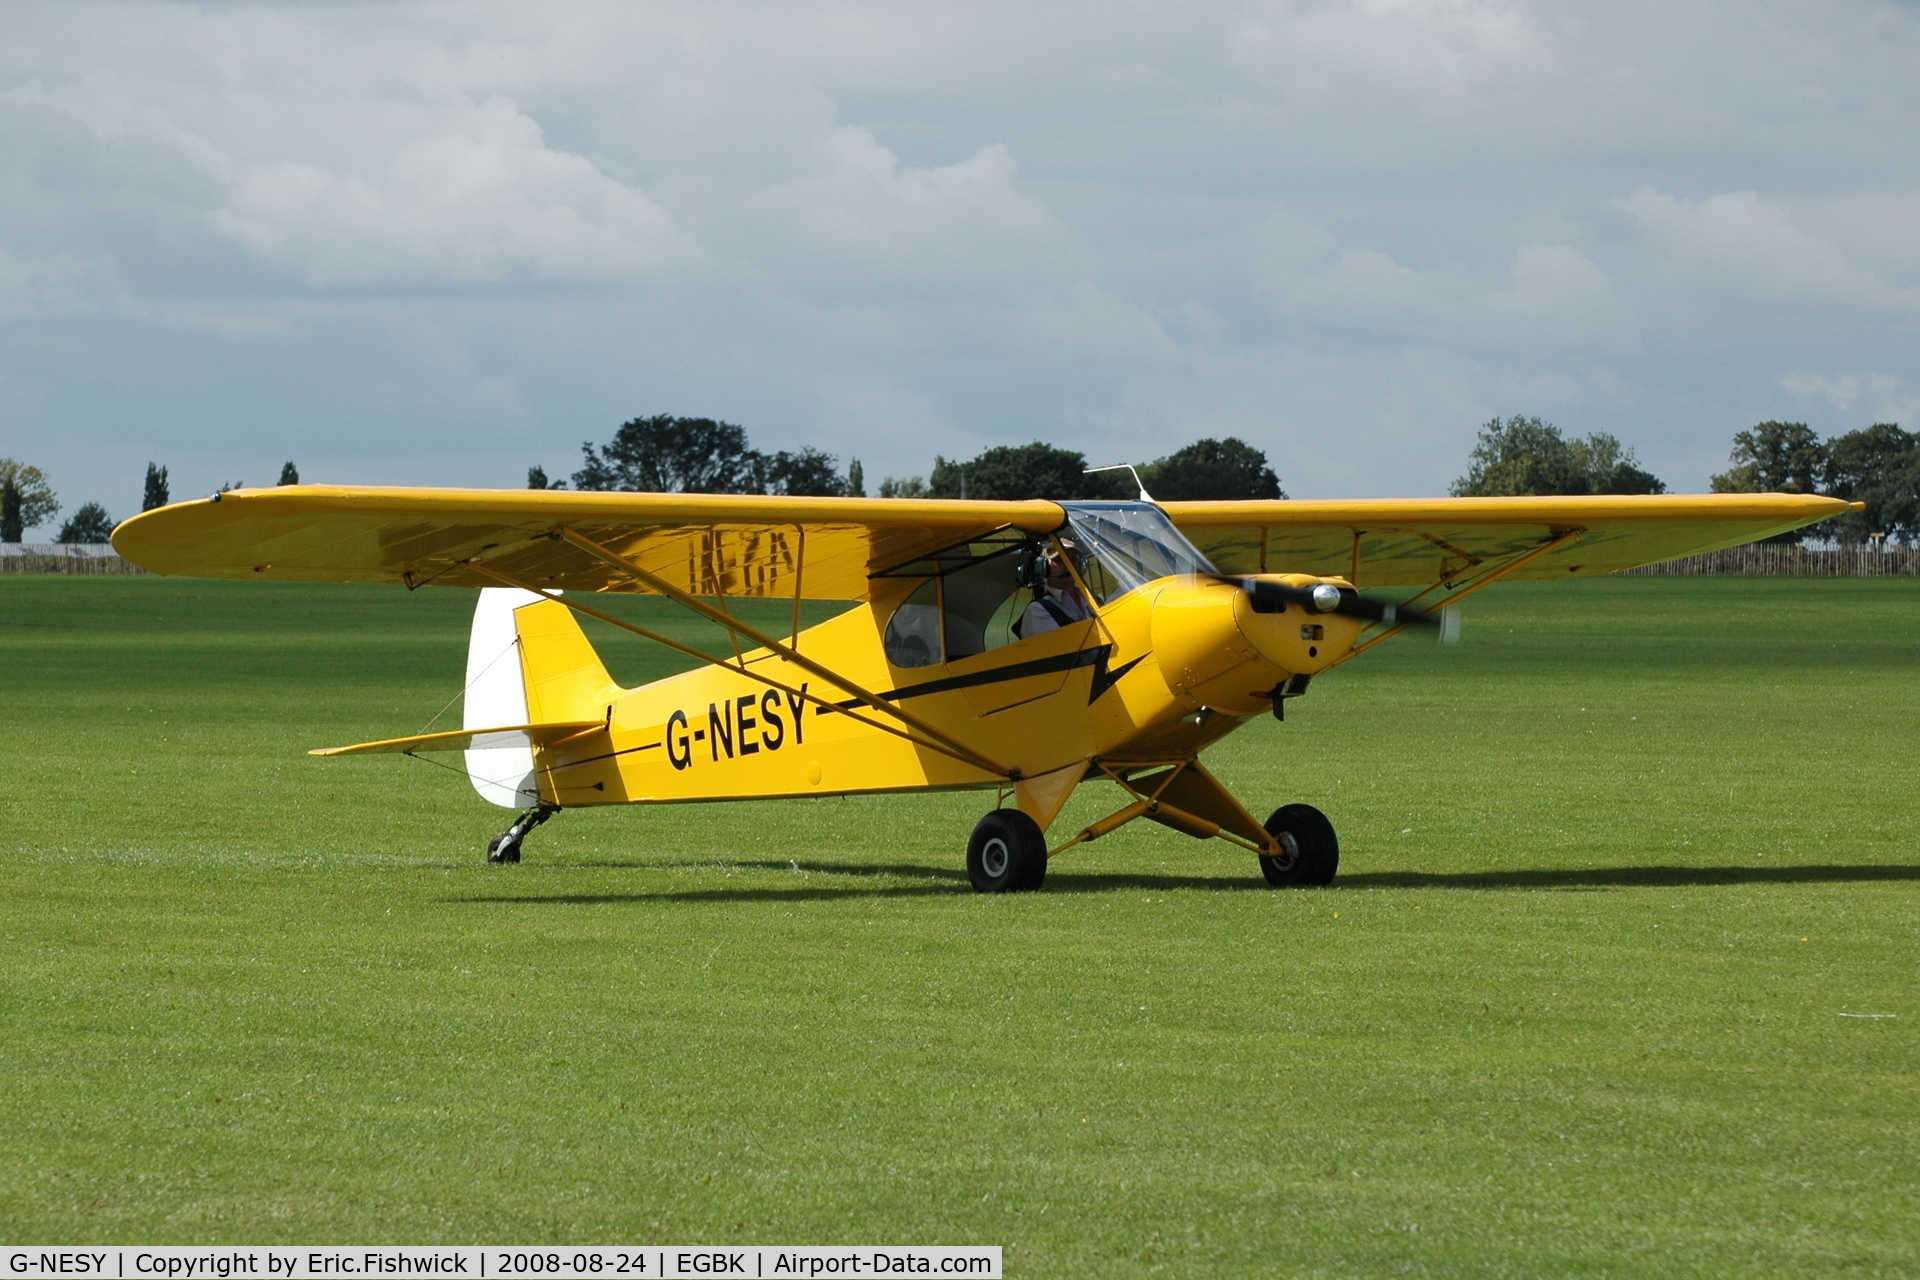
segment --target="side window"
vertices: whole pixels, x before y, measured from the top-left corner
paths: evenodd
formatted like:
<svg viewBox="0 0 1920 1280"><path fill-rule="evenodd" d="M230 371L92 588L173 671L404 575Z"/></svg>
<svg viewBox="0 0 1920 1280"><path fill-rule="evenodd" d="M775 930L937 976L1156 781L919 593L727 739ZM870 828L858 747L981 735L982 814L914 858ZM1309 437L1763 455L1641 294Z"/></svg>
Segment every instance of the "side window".
<svg viewBox="0 0 1920 1280"><path fill-rule="evenodd" d="M1004 554L972 564L945 576L944 627L948 662L1001 647L1019 638L1012 631L1012 623L1019 618L1032 597L1020 589L1015 579L1018 557L1013 554Z"/></svg>
<svg viewBox="0 0 1920 1280"><path fill-rule="evenodd" d="M884 635L884 650L890 662L901 668L926 667L941 662L939 595L939 580L929 578L893 613Z"/></svg>
<svg viewBox="0 0 1920 1280"><path fill-rule="evenodd" d="M1123 594L1126 588L1099 559L1073 547L1074 567L1100 604L1106 604Z"/></svg>

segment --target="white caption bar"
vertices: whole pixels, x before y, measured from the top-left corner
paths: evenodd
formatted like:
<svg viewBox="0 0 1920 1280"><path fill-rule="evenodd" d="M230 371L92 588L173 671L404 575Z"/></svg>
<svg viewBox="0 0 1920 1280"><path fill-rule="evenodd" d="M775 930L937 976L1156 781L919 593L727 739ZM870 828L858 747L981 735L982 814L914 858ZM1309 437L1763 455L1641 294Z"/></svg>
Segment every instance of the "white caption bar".
<svg viewBox="0 0 1920 1280"><path fill-rule="evenodd" d="M452 1247L350 1246L314 1247L151 1246L9 1247L0 1250L0 1280L41 1280L51 1277L121 1280L337 1280L344 1277L376 1277L387 1280L599 1280L743 1277L765 1280L794 1278L924 1276L1002 1280L1002 1251L1000 1246L648 1246L621 1247L471 1246Z"/></svg>

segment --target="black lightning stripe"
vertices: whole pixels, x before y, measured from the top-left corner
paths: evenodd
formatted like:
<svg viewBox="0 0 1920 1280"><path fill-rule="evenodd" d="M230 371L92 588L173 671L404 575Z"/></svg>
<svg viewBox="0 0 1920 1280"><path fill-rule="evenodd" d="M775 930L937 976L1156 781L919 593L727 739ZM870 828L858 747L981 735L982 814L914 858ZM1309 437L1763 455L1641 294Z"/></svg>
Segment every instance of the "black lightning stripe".
<svg viewBox="0 0 1920 1280"><path fill-rule="evenodd" d="M1111 671L1107 667L1107 654L1103 652L1098 662L1090 684L1088 704L1090 706L1142 661L1146 655L1144 654Z"/></svg>
<svg viewBox="0 0 1920 1280"><path fill-rule="evenodd" d="M1113 649L1113 645L1102 645L1078 651L958 676L951 676L882 692L877 696L889 702L1020 679L1032 676L1073 670L1089 666L1094 667L1089 703L1095 700L1143 659L1143 655L1110 672L1107 665ZM860 699L850 699L831 704L837 709L852 709L864 705Z"/></svg>
<svg viewBox="0 0 1920 1280"><path fill-rule="evenodd" d="M623 755L662 747L662 742L653 742L551 766L551 771L582 766Z"/></svg>

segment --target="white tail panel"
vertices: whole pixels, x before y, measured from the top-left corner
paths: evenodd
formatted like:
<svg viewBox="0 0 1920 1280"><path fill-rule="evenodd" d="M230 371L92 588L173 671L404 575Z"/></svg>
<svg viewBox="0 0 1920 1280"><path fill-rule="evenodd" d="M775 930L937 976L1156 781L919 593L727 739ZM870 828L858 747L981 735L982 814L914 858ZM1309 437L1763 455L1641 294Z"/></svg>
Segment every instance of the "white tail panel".
<svg viewBox="0 0 1920 1280"><path fill-rule="evenodd" d="M516 589L484 588L480 591L472 626L466 677L463 728L472 729L528 723L528 706L514 610L543 600L540 595ZM539 804L532 744L528 743L467 750L464 755L471 783L482 798L500 807L521 808Z"/></svg>

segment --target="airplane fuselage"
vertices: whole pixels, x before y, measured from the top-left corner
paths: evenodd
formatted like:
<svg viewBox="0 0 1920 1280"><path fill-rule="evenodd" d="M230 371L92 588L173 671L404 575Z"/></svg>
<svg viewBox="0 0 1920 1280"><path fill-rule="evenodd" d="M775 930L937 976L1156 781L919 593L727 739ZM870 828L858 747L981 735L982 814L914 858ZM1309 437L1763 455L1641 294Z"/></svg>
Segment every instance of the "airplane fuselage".
<svg viewBox="0 0 1920 1280"><path fill-rule="evenodd" d="M903 668L889 661L883 641L889 619L914 584L908 582L799 635L796 650L947 734L1004 771L999 773L877 726L899 727L852 693L765 649L747 653L740 668L707 666L630 690L608 683L594 695L604 707L605 728L536 754L540 798L553 806L762 798L935 789L990 789L1100 760L1115 765L1185 759L1272 707L1275 689L1290 678L1324 671L1348 649L1363 623L1295 608L1260 614L1238 587L1187 575L1162 579L1126 593L1087 619L949 662ZM583 719L578 682L559 691L568 707L542 704L552 680L541 669L540 633L568 623L563 605L550 600L520 609L529 719ZM1294 586L1323 581L1291 575Z"/></svg>

